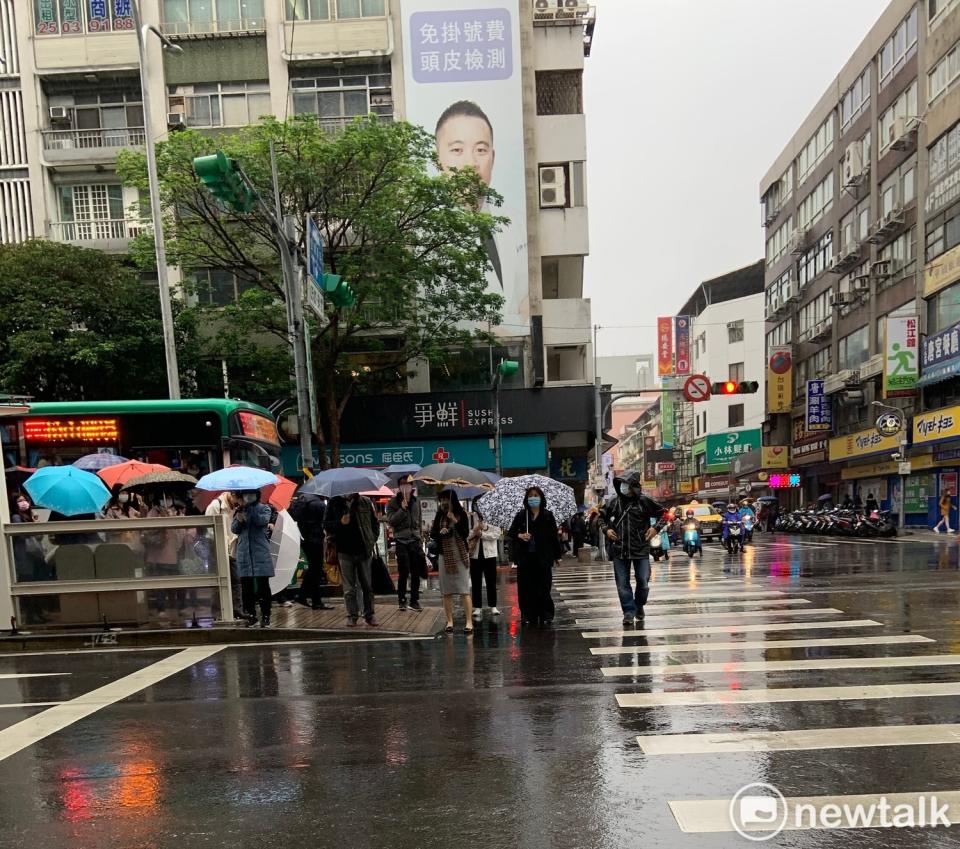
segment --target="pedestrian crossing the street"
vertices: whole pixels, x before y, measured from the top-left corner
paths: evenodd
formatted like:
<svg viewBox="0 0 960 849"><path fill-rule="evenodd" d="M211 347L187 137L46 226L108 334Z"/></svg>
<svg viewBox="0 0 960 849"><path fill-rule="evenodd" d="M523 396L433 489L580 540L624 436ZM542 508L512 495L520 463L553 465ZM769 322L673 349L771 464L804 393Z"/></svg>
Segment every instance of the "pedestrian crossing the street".
<svg viewBox="0 0 960 849"><path fill-rule="evenodd" d="M804 703L843 706L852 703L895 705L906 700L954 699L960 695L960 655L937 649L935 638L919 633L881 633L888 623L817 603L817 588L806 598L801 590L773 590L764 570L742 571L728 576L706 558L692 565L675 557L651 583L651 593L638 627L624 626L613 575L609 566L564 576L557 585L561 608L580 631L603 679L617 686L612 697L626 720L656 710L655 730L676 727L675 733L644 733L631 738L645 757L701 758L716 754L753 753L794 753L877 747L896 751L904 747L960 744L960 722L883 722L884 712L864 708L856 716L877 717L876 724L854 724L843 728L798 720L794 728L772 723L766 728L738 727L737 713L714 714L726 720L703 731L691 732L687 715L672 711L769 708L753 715L774 723L772 706ZM668 807L678 830L692 834L737 832L730 812L740 782L725 799L669 798ZM812 552L844 545L874 546L878 540L781 542L774 540L755 545L753 566L772 563L801 544ZM868 802L877 796L812 796L813 804ZM947 789L936 794L960 816L960 791ZM809 798L786 796L782 808L791 814ZM885 798L916 802L918 793L888 793ZM916 576L919 589L925 585L923 574Z"/></svg>

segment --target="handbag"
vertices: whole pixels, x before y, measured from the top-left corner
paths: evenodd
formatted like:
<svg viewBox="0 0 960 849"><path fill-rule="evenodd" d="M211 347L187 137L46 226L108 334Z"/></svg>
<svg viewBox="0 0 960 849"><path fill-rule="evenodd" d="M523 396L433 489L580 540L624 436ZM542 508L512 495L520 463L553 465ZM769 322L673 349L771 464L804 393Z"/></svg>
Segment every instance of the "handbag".
<svg viewBox="0 0 960 849"><path fill-rule="evenodd" d="M385 563L377 547L372 557L371 566L371 582L374 595L395 595L396 589Z"/></svg>
<svg viewBox="0 0 960 849"><path fill-rule="evenodd" d="M325 542L323 567L327 584L334 586L342 586L342 576L340 568L336 545L334 541L328 537Z"/></svg>

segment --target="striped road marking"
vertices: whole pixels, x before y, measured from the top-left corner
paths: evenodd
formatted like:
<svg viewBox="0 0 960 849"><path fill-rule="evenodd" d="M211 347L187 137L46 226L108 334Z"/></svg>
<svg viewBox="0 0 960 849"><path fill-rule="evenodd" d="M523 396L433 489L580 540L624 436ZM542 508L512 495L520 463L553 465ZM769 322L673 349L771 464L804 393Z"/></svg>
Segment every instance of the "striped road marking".
<svg viewBox="0 0 960 849"><path fill-rule="evenodd" d="M769 610L738 612L722 612L712 613L708 612L686 613L647 617L645 621L659 622L661 618L673 620L709 620L713 621L726 620L753 619L765 617L800 616L811 616L843 614L842 609L828 608L811 608L795 610ZM603 628L602 622L610 622L612 628L620 624L622 617L618 616L614 619L608 617L581 619L576 619L574 624L599 628Z"/></svg>
<svg viewBox="0 0 960 849"><path fill-rule="evenodd" d="M59 672L57 673L22 673L0 674L0 680L18 679L25 678L52 677L68 676L73 673L67 673Z"/></svg>
<svg viewBox="0 0 960 849"><path fill-rule="evenodd" d="M813 603L807 599L774 599L750 601L742 603L722 602L711 602L707 603L695 602L682 603L674 605L663 605L657 606L654 612L658 614L699 611L706 615L711 615L714 610L750 610L807 605ZM579 608L569 607L571 613L587 615L604 613L607 608ZM609 605L611 610L620 611L620 606L618 602L614 602Z"/></svg>
<svg viewBox="0 0 960 849"><path fill-rule="evenodd" d="M960 822L960 790L938 790L924 792L869 794L840 796L786 797L786 830L811 830L819 820L817 812L826 806L839 806L839 810L862 811L861 817L873 810L872 827L893 826L897 819L894 813L898 805L908 805L918 819L921 808L925 809L928 824L932 813L931 797L936 797L938 806L947 805L946 818L951 823ZM670 801L669 805L681 830L687 833L735 832L730 817L731 798L722 799ZM885 824L879 821L879 807L883 798L887 801L888 808ZM862 819L853 826L843 816L841 828L866 828ZM769 827L762 823L744 831L769 831ZM797 806L812 805L814 810L801 811L798 816ZM877 846L881 841L871 841Z"/></svg>
<svg viewBox="0 0 960 849"><path fill-rule="evenodd" d="M636 739L643 753L650 755L710 754L717 753L787 751L920 745L960 744L960 724L928 724L924 725L873 726L838 728L826 728L780 731L686 734L642 735Z"/></svg>
<svg viewBox="0 0 960 849"><path fill-rule="evenodd" d="M952 696L960 695L960 683L938 682L927 683L818 687L795 687L768 689L734 690L729 689L646 693L624 693L616 696L619 706L625 708L643 708L647 707L777 703L807 701L831 701Z"/></svg>
<svg viewBox="0 0 960 849"><path fill-rule="evenodd" d="M634 629L626 630L586 631L582 632L583 637L589 639L601 639L615 637L625 637L646 638L650 637L765 632L811 630L834 630L844 628L879 627L883 624L875 620L861 619L818 622L772 623L714 626L699 626L676 628Z"/></svg>
<svg viewBox="0 0 960 849"><path fill-rule="evenodd" d="M834 638L783 640L765 640L697 643L673 643L654 646L607 646L590 648L591 655L604 656L623 654L647 654L725 651L739 652L757 650L775 650L791 648L836 647L876 645L887 645L917 643L934 643L934 639L920 635L865 636Z"/></svg>
<svg viewBox="0 0 960 849"><path fill-rule="evenodd" d="M693 604L728 603L761 599L781 599L787 595L781 591L742 592L720 595L711 593L703 594L694 594L666 595L652 591L647 603L647 607L655 607L664 602L687 602ZM619 604L618 598L614 595L606 598L588 599L562 599L562 603L571 608L578 606L595 606L615 604Z"/></svg>
<svg viewBox="0 0 960 849"><path fill-rule="evenodd" d="M960 653L937 655L887 656L867 658L818 658L798 660L710 662L703 663L604 667L600 670L606 677L633 676L660 676L680 674L737 673L817 670L918 667L960 665Z"/></svg>

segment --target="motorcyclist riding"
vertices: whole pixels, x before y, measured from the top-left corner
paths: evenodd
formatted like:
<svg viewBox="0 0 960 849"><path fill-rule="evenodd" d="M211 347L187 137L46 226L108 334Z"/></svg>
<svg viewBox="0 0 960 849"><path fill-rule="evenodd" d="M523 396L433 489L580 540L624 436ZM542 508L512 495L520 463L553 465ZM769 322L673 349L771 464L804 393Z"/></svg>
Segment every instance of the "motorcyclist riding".
<svg viewBox="0 0 960 849"><path fill-rule="evenodd" d="M732 523L742 523L742 517L737 505L731 502L727 506L726 510L721 517L722 529L721 542L727 548L729 537L729 528Z"/></svg>
<svg viewBox="0 0 960 849"><path fill-rule="evenodd" d="M616 583L625 625L633 625L636 618L642 618L649 593L650 563L650 540L659 533L666 521L666 508L642 494L640 473L634 471L622 477L614 478L615 495L606 502L600 512L600 528L611 549ZM632 590L630 579L631 567L635 575L636 589ZM651 519L657 522L651 526Z"/></svg>

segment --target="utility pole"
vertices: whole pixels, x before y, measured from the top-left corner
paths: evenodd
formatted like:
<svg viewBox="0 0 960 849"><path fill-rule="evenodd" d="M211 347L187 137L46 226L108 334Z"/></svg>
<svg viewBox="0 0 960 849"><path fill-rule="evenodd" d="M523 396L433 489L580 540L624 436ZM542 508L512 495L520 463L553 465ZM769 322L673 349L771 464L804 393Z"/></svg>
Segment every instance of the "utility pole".
<svg viewBox="0 0 960 849"><path fill-rule="evenodd" d="M603 472L602 468L603 416L601 393L601 378L598 372L597 337L600 327L595 324L593 330L594 379L595 429L595 467L597 477L602 476Z"/></svg>
<svg viewBox="0 0 960 849"><path fill-rule="evenodd" d="M131 4L137 41L142 102L144 117L144 131L151 212L153 223L154 238L168 389L170 399L175 400L181 397L172 308L165 249L155 148L155 141L152 130L145 41L149 31L159 38L164 49L179 53L183 49L172 42L155 27L142 25L139 8L139 0L134 0Z"/></svg>

